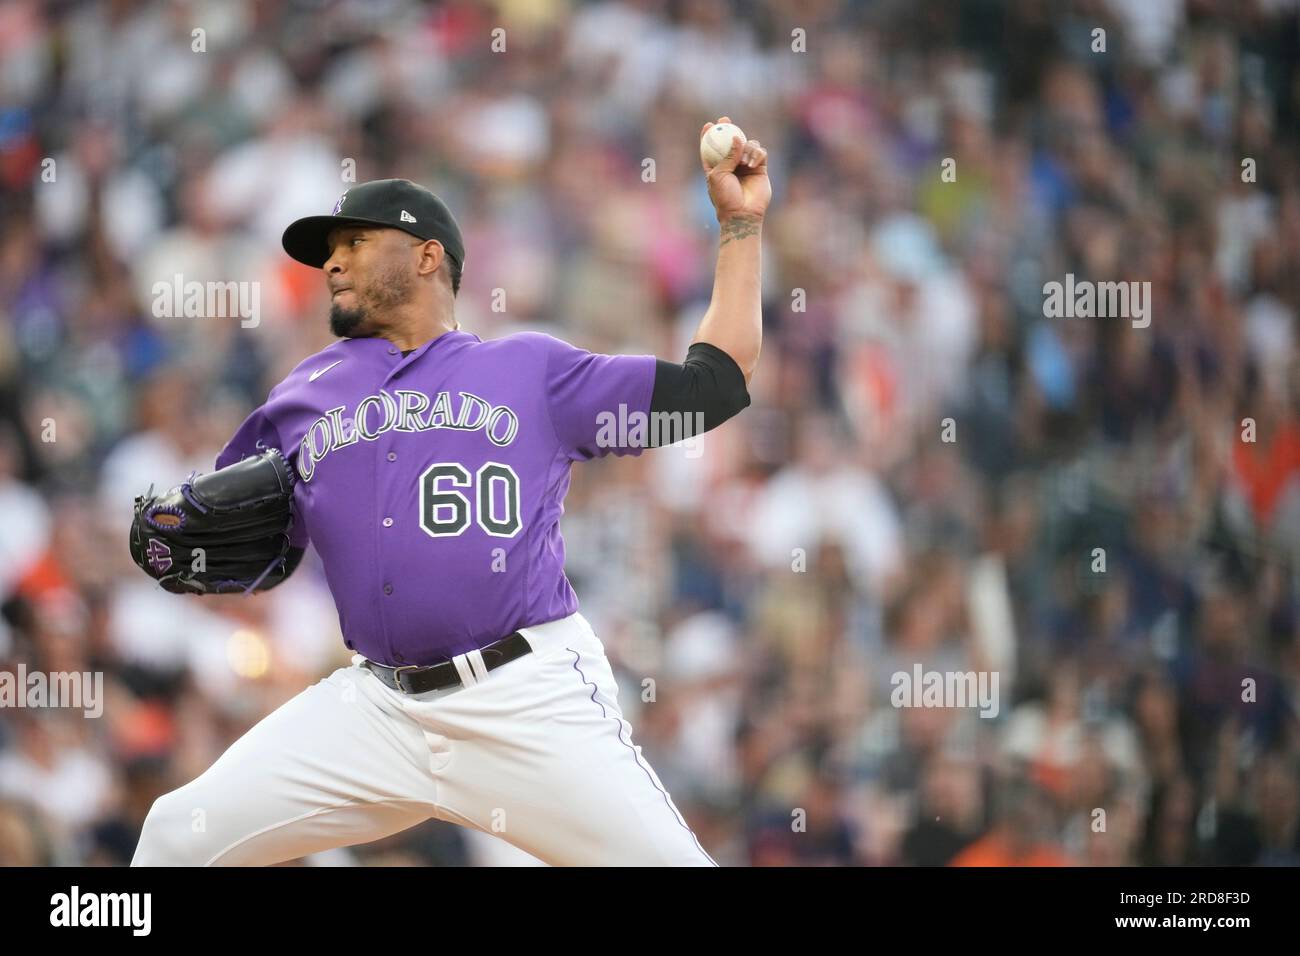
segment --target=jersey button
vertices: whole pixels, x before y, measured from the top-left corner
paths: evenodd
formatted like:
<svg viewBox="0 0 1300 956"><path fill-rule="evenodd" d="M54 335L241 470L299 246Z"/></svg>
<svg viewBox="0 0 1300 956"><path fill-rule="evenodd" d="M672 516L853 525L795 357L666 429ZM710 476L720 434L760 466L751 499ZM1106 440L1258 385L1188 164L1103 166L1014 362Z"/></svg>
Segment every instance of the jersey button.
<svg viewBox="0 0 1300 956"><path fill-rule="evenodd" d="M388 351L390 355L394 355L398 354L398 349L394 347L390 347Z"/></svg>
<svg viewBox="0 0 1300 956"><path fill-rule="evenodd" d="M397 457L395 452L390 451L387 455L387 461L391 462L395 461Z"/></svg>
<svg viewBox="0 0 1300 956"><path fill-rule="evenodd" d="M385 517L382 523L384 527L391 527L393 524L393 519L390 517Z"/></svg>
<svg viewBox="0 0 1300 956"><path fill-rule="evenodd" d="M383 590L386 595L391 595L393 591L393 588L391 584L384 584Z"/></svg>

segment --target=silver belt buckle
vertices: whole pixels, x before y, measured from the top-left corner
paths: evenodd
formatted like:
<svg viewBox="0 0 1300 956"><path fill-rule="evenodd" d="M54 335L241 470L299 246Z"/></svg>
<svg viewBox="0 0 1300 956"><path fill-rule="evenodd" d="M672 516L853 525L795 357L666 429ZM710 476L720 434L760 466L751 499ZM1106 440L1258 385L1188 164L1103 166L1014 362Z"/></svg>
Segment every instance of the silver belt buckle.
<svg viewBox="0 0 1300 956"><path fill-rule="evenodd" d="M410 692L406 691L400 680L400 672L406 670L420 669L420 665L404 665L399 667L393 668L393 672L394 680L397 685L397 690L405 695L410 695Z"/></svg>

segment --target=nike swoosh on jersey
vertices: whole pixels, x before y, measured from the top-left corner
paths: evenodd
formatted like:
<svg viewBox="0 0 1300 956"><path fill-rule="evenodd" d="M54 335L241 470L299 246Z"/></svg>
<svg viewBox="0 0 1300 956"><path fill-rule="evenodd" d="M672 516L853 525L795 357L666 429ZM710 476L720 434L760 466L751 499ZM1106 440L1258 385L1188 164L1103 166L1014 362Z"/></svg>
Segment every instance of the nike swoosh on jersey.
<svg viewBox="0 0 1300 956"><path fill-rule="evenodd" d="M322 375L337 365L341 363L342 360L338 360L330 365L315 371L309 377L309 382L313 382Z"/></svg>

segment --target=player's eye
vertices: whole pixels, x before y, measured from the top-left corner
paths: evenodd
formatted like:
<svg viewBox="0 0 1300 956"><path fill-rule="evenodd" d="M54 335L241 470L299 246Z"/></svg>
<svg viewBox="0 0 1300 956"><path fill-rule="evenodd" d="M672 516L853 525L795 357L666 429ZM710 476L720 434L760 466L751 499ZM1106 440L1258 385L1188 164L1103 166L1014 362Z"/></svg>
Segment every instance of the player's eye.
<svg viewBox="0 0 1300 956"><path fill-rule="evenodd" d="M351 244L355 244L361 241L363 241L363 237L355 237L349 241Z"/></svg>

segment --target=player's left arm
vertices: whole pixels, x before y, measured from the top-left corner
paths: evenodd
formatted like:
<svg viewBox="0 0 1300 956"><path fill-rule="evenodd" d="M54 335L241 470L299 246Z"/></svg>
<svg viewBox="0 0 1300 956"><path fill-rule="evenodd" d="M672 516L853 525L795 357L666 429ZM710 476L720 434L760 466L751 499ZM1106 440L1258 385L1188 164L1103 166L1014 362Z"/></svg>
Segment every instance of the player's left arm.
<svg viewBox="0 0 1300 956"><path fill-rule="evenodd" d="M772 193L767 171L767 153L757 140L744 141L735 136L730 154L712 167L704 165L708 189L720 226L719 249L711 302L695 334L683 364L657 361L651 411L656 412L702 413L706 430L717 426L749 405L748 385L758 364L762 334L761 295L761 228ZM704 125L701 136L713 125ZM730 122L728 116L717 122Z"/></svg>
<svg viewBox="0 0 1300 956"><path fill-rule="evenodd" d="M217 455L214 465L219 470L246 458L255 456L270 448L279 449L289 461L292 467L292 450L284 447L279 433L263 405L250 413L228 442ZM290 502L294 519L290 528L290 547L286 559L285 579L292 574L303 558L308 542L308 534L295 505ZM274 388L267 401L276 394Z"/></svg>

